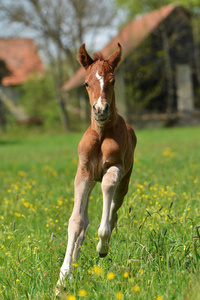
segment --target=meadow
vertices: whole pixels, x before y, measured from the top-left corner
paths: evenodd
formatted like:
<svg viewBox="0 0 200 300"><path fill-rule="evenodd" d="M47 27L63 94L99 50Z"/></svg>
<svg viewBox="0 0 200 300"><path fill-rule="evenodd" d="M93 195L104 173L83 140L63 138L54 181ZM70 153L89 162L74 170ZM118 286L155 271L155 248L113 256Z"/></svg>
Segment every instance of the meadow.
<svg viewBox="0 0 200 300"><path fill-rule="evenodd" d="M101 217L102 205L102 197L100 185L96 186L90 198L89 212L90 226L78 260L74 265L72 280L66 279L67 289L60 295L60 299L74 300L79 299L153 299L157 300L172 299L200 299L199 287L200 281L200 127L192 128L150 129L136 131L138 139L135 162L128 193L119 214L118 227L112 234L109 255L101 260L95 251L98 240L97 232ZM28 135L22 134L0 136L0 299L55 299L54 290L66 249L68 220L74 204L73 185L78 161L77 146L81 137L81 133Z"/></svg>

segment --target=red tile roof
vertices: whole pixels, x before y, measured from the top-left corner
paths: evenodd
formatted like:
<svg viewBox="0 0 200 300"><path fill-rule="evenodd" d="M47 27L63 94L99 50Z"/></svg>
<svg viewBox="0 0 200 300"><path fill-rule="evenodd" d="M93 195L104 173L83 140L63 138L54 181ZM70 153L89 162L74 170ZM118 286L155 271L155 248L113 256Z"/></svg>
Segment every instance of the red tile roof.
<svg viewBox="0 0 200 300"><path fill-rule="evenodd" d="M36 72L43 73L43 65L41 60L37 52L37 48L32 39L24 38L18 38L4 39L0 38L0 59L6 62L6 66L11 73L10 75L3 78L1 83L5 86L16 85L21 84L31 75Z"/></svg>
<svg viewBox="0 0 200 300"><path fill-rule="evenodd" d="M137 18L133 20L124 27L123 28L116 37L113 38L101 52L104 57L108 57L112 52L116 50L118 41L122 45L123 49L123 56L126 57L133 49L137 48L144 39L157 28L160 23L178 6L170 4L171 5L164 6L157 10L151 12L142 17ZM82 67L77 70L77 72L71 78L64 83L63 88L64 91L68 91L77 87L81 85L83 82L85 74L85 69Z"/></svg>

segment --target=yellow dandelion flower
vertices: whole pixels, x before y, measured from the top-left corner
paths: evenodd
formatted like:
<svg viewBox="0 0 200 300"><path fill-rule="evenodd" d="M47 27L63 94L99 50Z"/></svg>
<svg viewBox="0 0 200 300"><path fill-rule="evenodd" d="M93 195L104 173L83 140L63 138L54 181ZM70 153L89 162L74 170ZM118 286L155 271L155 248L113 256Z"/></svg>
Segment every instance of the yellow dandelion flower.
<svg viewBox="0 0 200 300"><path fill-rule="evenodd" d="M92 271L90 270L88 270L88 274L92 274Z"/></svg>
<svg viewBox="0 0 200 300"><path fill-rule="evenodd" d="M113 280L115 277L115 273L113 272L109 272L107 276L108 281L109 280Z"/></svg>
<svg viewBox="0 0 200 300"><path fill-rule="evenodd" d="M19 213L15 212L15 216L19 217L23 216Z"/></svg>
<svg viewBox="0 0 200 300"><path fill-rule="evenodd" d="M62 200L57 200L58 205L61 206L62 206L63 202Z"/></svg>
<svg viewBox="0 0 200 300"><path fill-rule="evenodd" d="M78 295L81 297L85 297L87 295L87 291L83 289L81 289L80 291L79 289Z"/></svg>
<svg viewBox="0 0 200 300"><path fill-rule="evenodd" d="M103 270L100 266L94 265L92 271L93 274L98 275L102 275L103 271Z"/></svg>
<svg viewBox="0 0 200 300"><path fill-rule="evenodd" d="M67 295L67 296L66 300L76 300L76 297L73 295Z"/></svg>
<svg viewBox="0 0 200 300"><path fill-rule="evenodd" d="M49 227L49 224L46 224L46 227Z"/></svg>
<svg viewBox="0 0 200 300"><path fill-rule="evenodd" d="M163 297L162 296L158 296L157 295L156 300L163 300Z"/></svg>
<svg viewBox="0 0 200 300"><path fill-rule="evenodd" d="M162 256L161 261L164 261L164 258Z"/></svg>
<svg viewBox="0 0 200 300"><path fill-rule="evenodd" d="M128 272L124 272L123 277L126 278L130 275L129 274Z"/></svg>
<svg viewBox="0 0 200 300"><path fill-rule="evenodd" d="M71 264L73 265L73 267L77 268L78 264L76 263Z"/></svg>
<svg viewBox="0 0 200 300"><path fill-rule="evenodd" d="M144 272L144 271L142 268L139 272L141 276Z"/></svg>
<svg viewBox="0 0 200 300"><path fill-rule="evenodd" d="M41 270L40 269L40 268L41 267L37 268L37 271Z"/></svg>
<svg viewBox="0 0 200 300"><path fill-rule="evenodd" d="M115 294L115 295L117 299L122 299L123 297L122 291L121 293L120 291Z"/></svg>
<svg viewBox="0 0 200 300"><path fill-rule="evenodd" d="M133 287L134 292L139 292L140 291L140 287L136 285Z"/></svg>

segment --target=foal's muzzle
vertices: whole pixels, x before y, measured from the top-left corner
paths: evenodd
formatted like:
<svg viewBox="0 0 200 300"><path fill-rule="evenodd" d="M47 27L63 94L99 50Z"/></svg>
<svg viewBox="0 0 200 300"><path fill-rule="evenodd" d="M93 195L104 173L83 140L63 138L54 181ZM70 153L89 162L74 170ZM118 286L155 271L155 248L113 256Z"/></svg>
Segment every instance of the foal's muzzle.
<svg viewBox="0 0 200 300"><path fill-rule="evenodd" d="M108 119L109 113L109 104L107 103L105 103L105 105L100 107L96 104L95 104L92 106L93 112L94 117L96 121L106 121Z"/></svg>

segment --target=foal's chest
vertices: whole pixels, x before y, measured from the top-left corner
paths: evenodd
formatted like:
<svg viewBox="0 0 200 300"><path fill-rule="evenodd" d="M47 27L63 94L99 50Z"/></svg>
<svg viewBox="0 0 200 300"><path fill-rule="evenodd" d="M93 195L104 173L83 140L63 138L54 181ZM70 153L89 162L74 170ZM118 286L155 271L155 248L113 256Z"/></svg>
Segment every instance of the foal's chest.
<svg viewBox="0 0 200 300"><path fill-rule="evenodd" d="M91 174L95 182L96 181L101 181L104 174L109 167L116 164L121 164L122 162L122 157L121 148L118 142L110 138L107 138L102 141L93 140L92 143L86 145L81 141L79 145L79 159L81 164L83 168L85 167Z"/></svg>

